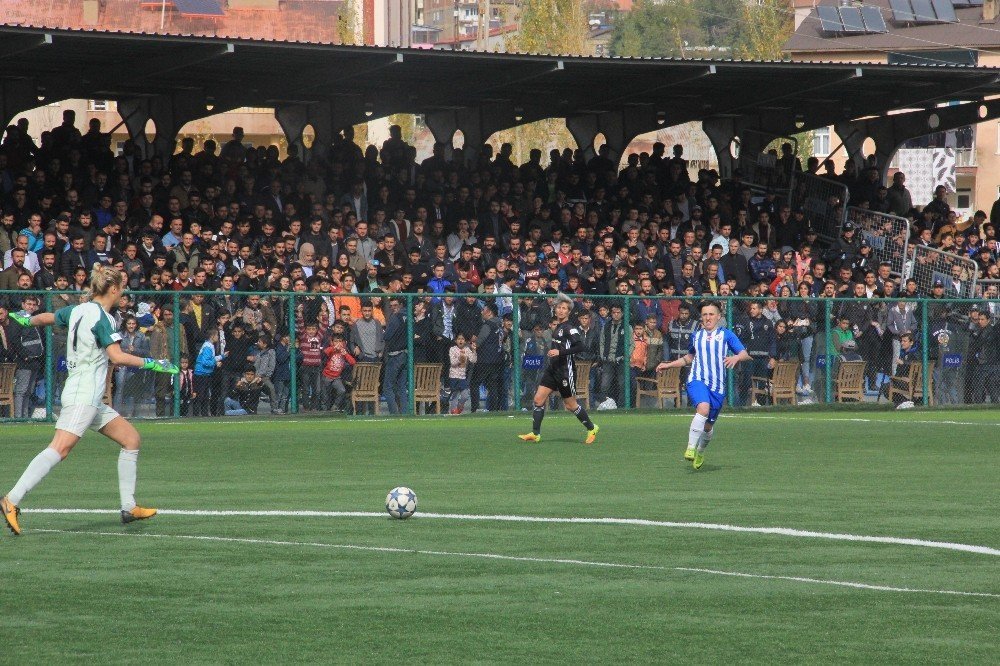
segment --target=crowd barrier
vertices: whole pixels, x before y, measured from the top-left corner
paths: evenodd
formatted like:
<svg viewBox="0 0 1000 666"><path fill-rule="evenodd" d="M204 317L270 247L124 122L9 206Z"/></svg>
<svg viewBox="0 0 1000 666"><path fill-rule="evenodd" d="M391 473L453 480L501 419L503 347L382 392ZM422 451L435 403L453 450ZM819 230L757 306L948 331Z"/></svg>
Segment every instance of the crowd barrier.
<svg viewBox="0 0 1000 666"><path fill-rule="evenodd" d="M120 316L124 348L137 355L169 359L184 368L178 377L112 367L104 400L126 416L149 418L285 413L401 414L511 412L529 410L551 339L553 295L519 294L369 294L170 292L133 292L139 311ZM747 344L753 358L729 374L728 404L734 407L819 404L966 405L1000 402L1000 300L764 299L721 297L725 323ZM575 296L577 312L590 314L579 325L586 346L576 359L576 394L594 410L686 407L685 371L655 372L655 365L683 353L698 319L697 302L654 296ZM66 331L59 329L23 329L10 322L4 337L6 362L0 364L0 419L51 421L57 417L66 370ZM79 293L0 292L0 300L17 312L28 295L41 301L39 311L52 311L79 301Z"/></svg>

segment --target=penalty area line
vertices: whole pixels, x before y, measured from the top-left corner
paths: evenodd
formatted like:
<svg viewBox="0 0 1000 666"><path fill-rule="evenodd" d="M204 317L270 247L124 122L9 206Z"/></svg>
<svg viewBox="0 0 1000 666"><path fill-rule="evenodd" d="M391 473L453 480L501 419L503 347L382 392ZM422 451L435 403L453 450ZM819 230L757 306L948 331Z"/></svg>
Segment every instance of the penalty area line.
<svg viewBox="0 0 1000 666"><path fill-rule="evenodd" d="M188 541L230 544L312 548L394 554L406 554L439 557L465 558L540 564L551 564L597 568L689 573L751 579L781 581L895 593L929 594L1000 599L1000 594L983 592L897 587L856 582L793 576L770 575L700 568L660 566L562 558L551 558L507 555L492 553L429 550L347 544L195 535L179 535L39 529L32 532L59 535L90 536Z"/></svg>
<svg viewBox="0 0 1000 666"><path fill-rule="evenodd" d="M993 556L1000 556L1000 549L978 545L900 537L863 535L802 530L783 527L761 527L695 522L680 522L627 518L547 517L537 516L456 514L422 512L414 515L411 519L430 520L488 521L503 522L567 524L612 525L690 529L783 536L795 538L805 538L896 545L947 550ZM165 516L172 515L198 517L254 517L385 518L386 514L382 512L295 510L182 510L162 509L157 512ZM23 513L79 515L117 514L118 511L98 509L23 509Z"/></svg>

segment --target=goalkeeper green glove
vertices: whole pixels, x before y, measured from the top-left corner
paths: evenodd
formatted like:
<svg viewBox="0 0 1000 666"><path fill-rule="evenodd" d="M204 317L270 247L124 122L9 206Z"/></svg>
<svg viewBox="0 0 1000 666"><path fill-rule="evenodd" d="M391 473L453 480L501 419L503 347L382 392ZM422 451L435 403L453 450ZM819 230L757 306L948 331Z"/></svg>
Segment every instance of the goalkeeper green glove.
<svg viewBox="0 0 1000 666"><path fill-rule="evenodd" d="M9 318L18 324L23 327L28 327L32 326L31 321L31 316L23 315L19 313L10 313Z"/></svg>
<svg viewBox="0 0 1000 666"><path fill-rule="evenodd" d="M141 369L170 374L178 374L179 371L178 367L166 359L157 360L150 358L145 358L143 367Z"/></svg>

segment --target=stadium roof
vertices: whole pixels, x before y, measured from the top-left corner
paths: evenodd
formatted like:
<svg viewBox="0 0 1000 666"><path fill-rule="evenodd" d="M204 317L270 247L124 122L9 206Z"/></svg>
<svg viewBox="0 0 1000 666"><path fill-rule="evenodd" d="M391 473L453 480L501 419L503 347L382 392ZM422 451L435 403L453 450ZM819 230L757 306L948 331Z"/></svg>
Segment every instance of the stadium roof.
<svg viewBox="0 0 1000 666"><path fill-rule="evenodd" d="M340 97L360 98L379 115L398 112L426 113L504 103L523 107L523 118L560 117L625 110L639 105L661 112L664 125L715 118L781 118L784 125L807 129L853 118L881 115L896 108L927 107L957 99L976 100L1000 93L1000 70L953 65L889 65L856 63L604 58L529 54L464 52L81 30L53 30L35 27L0 25L0 79L20 78L47 89L49 97L119 99L155 95L223 95L249 107L328 101L335 105Z"/></svg>

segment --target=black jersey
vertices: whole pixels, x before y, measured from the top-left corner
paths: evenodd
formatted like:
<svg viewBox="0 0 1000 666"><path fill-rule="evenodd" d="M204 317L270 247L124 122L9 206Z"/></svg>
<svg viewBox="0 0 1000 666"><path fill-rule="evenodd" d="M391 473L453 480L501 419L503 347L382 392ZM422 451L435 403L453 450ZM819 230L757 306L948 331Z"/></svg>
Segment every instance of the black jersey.
<svg viewBox="0 0 1000 666"><path fill-rule="evenodd" d="M566 321L557 325L552 334L551 349L557 350L561 353L555 357L547 357L549 367L553 369L565 369L571 367L573 362L573 355L585 351L585 345L579 325L570 321Z"/></svg>
<svg viewBox="0 0 1000 666"><path fill-rule="evenodd" d="M553 332L550 350L558 350L560 355L552 357L546 355L544 368L538 384L558 392L564 399L573 396L576 381L574 370L573 355L585 351L586 346L578 326L568 321L558 325Z"/></svg>

